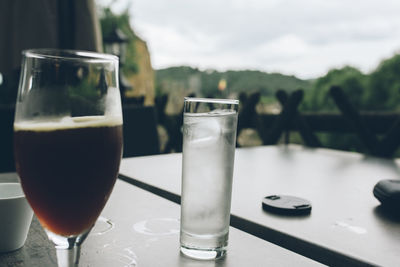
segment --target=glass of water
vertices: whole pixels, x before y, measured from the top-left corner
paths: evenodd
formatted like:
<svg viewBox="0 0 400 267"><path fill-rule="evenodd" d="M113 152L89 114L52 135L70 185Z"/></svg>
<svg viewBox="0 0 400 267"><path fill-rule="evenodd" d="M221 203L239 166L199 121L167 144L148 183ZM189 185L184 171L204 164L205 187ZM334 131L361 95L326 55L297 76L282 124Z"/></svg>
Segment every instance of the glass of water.
<svg viewBox="0 0 400 267"><path fill-rule="evenodd" d="M181 223L180 240L182 253L192 258L209 260L218 258L225 255L228 242L232 185L238 111L239 100L192 98L185 98L184 103L182 179L181 206Z"/></svg>

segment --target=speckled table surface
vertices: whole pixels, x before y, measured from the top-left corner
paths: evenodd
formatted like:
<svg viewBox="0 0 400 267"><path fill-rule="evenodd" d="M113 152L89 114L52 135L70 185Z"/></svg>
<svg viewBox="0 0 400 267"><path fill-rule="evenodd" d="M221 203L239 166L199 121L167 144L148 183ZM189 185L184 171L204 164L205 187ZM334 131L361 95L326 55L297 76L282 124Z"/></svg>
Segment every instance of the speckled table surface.
<svg viewBox="0 0 400 267"><path fill-rule="evenodd" d="M179 252L179 224L180 206L174 203L122 181L118 180L111 196L97 223L82 246L80 266L196 266L319 266L319 263L231 227L228 254L224 257L216 261L198 261L187 258ZM0 254L0 266L57 266L55 250L50 242L35 216L34 216L26 242L23 248L13 252ZM16 181L16 174L0 174L0 182Z"/></svg>
<svg viewBox="0 0 400 267"><path fill-rule="evenodd" d="M384 210L372 193L374 185L381 179L400 179L400 160L392 160L370 157L361 154L328 149L312 149L296 145L244 147L236 150L234 170L231 215L231 225L244 231L328 265L337 266L371 265L388 266L398 266L400 258L400 213ZM125 180L164 197L178 200L180 195L182 153L148 156L123 159L120 170ZM271 195L291 195L308 199L312 204L311 215L301 216L283 216L270 213L262 210L262 198Z"/></svg>

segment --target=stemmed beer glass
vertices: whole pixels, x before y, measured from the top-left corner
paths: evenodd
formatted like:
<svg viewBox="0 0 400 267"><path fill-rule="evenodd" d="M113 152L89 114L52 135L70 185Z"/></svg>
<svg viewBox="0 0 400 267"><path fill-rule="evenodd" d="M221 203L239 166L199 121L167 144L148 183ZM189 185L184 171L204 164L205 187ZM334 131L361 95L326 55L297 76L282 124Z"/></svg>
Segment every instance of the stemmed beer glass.
<svg viewBox="0 0 400 267"><path fill-rule="evenodd" d="M40 49L24 51L16 108L14 127L14 147L16 166L25 195L41 224L56 247L59 266L77 266L79 261L80 247L105 205L115 183L121 158L122 142L122 118L121 103L118 82L118 58L111 55L80 51Z"/></svg>

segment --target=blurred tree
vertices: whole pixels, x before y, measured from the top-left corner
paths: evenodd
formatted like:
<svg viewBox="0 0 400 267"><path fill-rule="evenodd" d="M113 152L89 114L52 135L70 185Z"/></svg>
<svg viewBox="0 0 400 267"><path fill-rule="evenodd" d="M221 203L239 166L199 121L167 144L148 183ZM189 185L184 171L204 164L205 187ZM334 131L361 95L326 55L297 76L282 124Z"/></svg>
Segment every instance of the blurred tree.
<svg viewBox="0 0 400 267"><path fill-rule="evenodd" d="M370 74L369 81L369 87L364 99L365 105L372 109L376 110L389 111L399 111L400 109L400 55L396 55L389 59L382 61L376 70Z"/></svg>
<svg viewBox="0 0 400 267"><path fill-rule="evenodd" d="M132 29L130 25L130 21L129 8L126 8L125 11L118 15L113 13L110 7L103 7L100 12L100 21L102 33L103 37L109 35L112 30L116 27L122 31L128 38L128 42L127 46L125 63L122 68L122 70L126 75L130 75L138 72L138 66L136 62L136 51L134 43L136 38L136 35Z"/></svg>
<svg viewBox="0 0 400 267"><path fill-rule="evenodd" d="M368 76L363 74L357 69L353 67L347 66L340 69L334 69L330 71L324 76L318 79L313 83L313 87L309 90L306 90L305 96L302 105L300 106L300 110L307 111L339 111L329 94L330 87L334 85L340 86L348 97L350 102L358 109L363 109L367 108L364 102L363 96L367 88Z"/></svg>

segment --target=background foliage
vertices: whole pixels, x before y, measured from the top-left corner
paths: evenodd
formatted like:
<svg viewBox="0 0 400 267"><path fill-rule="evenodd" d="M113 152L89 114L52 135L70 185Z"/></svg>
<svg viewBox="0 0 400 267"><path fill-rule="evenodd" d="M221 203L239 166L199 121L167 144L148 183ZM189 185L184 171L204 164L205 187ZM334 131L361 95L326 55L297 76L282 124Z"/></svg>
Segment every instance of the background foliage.
<svg viewBox="0 0 400 267"><path fill-rule="evenodd" d="M107 36L116 28L120 29L124 33L128 39L126 50L126 58L125 63L122 67L123 72L127 75L135 73L138 71L138 66L136 62L136 52L134 43L136 38L136 36L130 25L130 16L127 8L125 11L120 14L114 14L108 6L100 10L100 23L103 37Z"/></svg>
<svg viewBox="0 0 400 267"><path fill-rule="evenodd" d="M237 94L241 92L251 93L252 92L261 92L262 95L268 97L274 97L275 92L279 89L283 89L289 92L299 88L307 89L311 88L312 82L307 80L302 80L293 76L289 76L277 73L267 73L255 70L230 71L222 72L211 70L202 71L196 68L182 66L157 70L156 75L156 84L158 93L163 93L170 84L180 84L186 87L189 94L190 93L197 89L190 86L190 80L197 77L200 87L199 93L203 96L217 96L221 94L218 88L218 86L221 80L225 80L227 93L232 94L232 93Z"/></svg>
<svg viewBox="0 0 400 267"><path fill-rule="evenodd" d="M332 69L326 75L313 80L303 80L298 78L277 73L267 73L254 70L232 71L220 72L213 70L202 71L196 68L184 66L161 69L156 71L156 83L158 95L164 92L174 84L178 84L186 89L187 94L192 93L196 89L191 86L190 82L192 78L197 77L200 88L198 93L204 96L217 96L222 93L218 91L218 84L222 79L226 80L228 93L237 93L244 92L249 93L257 91L261 93L263 97L273 98L278 89L282 89L288 92L301 88L306 92L302 103L300 107L300 111L319 112L339 112L329 94L330 87L334 85L340 86L348 97L350 102L360 111L388 111L395 112L400 111L400 55L395 55L392 57L382 61L376 69L369 74L365 74L356 68L348 66L338 69Z"/></svg>
<svg viewBox="0 0 400 267"><path fill-rule="evenodd" d="M324 76L317 79L313 84L310 90L307 90L301 108L304 111L338 111L328 93L329 88L333 85L338 85L342 88L352 104L360 111L400 111L400 55L395 55L392 57L382 61L376 69L369 74L363 74L356 68L347 66L340 69L335 69L330 71Z"/></svg>

